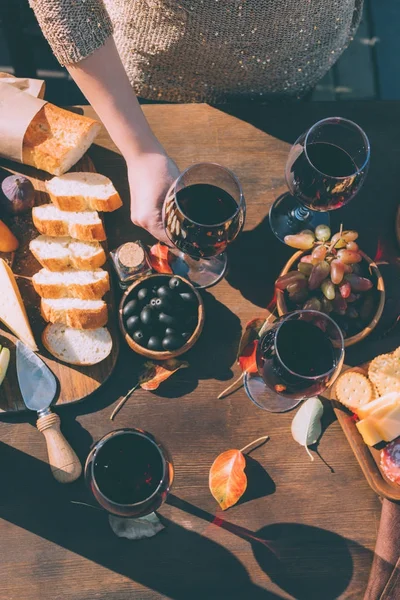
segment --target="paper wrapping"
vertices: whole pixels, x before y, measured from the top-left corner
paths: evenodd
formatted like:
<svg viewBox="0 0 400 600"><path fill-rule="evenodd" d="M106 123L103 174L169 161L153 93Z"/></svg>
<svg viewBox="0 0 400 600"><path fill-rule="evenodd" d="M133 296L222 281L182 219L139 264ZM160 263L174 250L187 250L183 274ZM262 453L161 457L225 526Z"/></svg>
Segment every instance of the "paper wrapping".
<svg viewBox="0 0 400 600"><path fill-rule="evenodd" d="M13 75L4 72L0 72L0 82L6 83L13 86L34 96L40 98L44 99L45 87L45 81L40 79L24 78L18 78Z"/></svg>
<svg viewBox="0 0 400 600"><path fill-rule="evenodd" d="M12 85L0 81L0 156L22 163L23 151L23 142L24 136L29 125L35 116L46 103L45 101L30 94Z"/></svg>

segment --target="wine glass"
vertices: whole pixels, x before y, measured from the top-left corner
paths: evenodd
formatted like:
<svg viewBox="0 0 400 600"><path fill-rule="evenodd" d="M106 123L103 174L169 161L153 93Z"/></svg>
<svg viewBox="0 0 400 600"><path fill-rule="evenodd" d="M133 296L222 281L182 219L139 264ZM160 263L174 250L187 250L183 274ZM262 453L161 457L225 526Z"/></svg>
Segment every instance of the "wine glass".
<svg viewBox="0 0 400 600"><path fill-rule="evenodd" d="M86 461L85 470L85 479L95 498L102 508L116 516L138 518L148 515L158 509L165 501L173 482L174 472L172 461L164 447L149 433L139 429L125 428L112 431L100 439L91 450Z"/></svg>
<svg viewBox="0 0 400 600"><path fill-rule="evenodd" d="M174 273L184 277L197 287L205 288L215 284L223 277L227 266L226 248L237 236L244 226L246 206L243 193L239 180L229 169L214 163L197 163L184 170L171 187L166 197L163 209L163 223L168 237L175 247L171 250L172 256L171 267Z"/></svg>
<svg viewBox="0 0 400 600"><path fill-rule="evenodd" d="M271 324L268 330L264 332L258 344L256 359L259 376L245 375L245 389L249 397L258 407L271 412L284 412L292 409L304 399L320 394L332 385L342 368L344 357L344 342L339 326L328 316L318 311L308 310L299 310L288 314Z"/></svg>
<svg viewBox="0 0 400 600"><path fill-rule="evenodd" d="M329 225L330 221L328 211L339 209L346 204L358 193L366 178L370 157L370 145L367 135L358 125L351 121L340 117L331 117L318 122L300 136L290 150L285 171L286 181L291 194L285 193L276 200L269 213L270 224L273 232L282 242L286 235L292 235L307 229L314 231L318 225Z"/></svg>

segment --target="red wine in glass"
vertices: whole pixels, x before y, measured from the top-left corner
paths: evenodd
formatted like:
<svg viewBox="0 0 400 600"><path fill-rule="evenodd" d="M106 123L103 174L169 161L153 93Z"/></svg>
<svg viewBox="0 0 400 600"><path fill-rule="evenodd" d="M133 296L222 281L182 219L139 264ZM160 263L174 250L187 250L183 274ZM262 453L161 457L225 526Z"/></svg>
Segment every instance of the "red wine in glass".
<svg viewBox="0 0 400 600"><path fill-rule="evenodd" d="M164 448L155 439L150 433L135 429L119 429L108 434L95 444L88 457L85 468L85 478L97 501L108 512L119 516L136 518L144 516L158 509L165 500L173 481L173 469L172 462Z"/></svg>
<svg viewBox="0 0 400 600"><path fill-rule="evenodd" d="M319 121L299 137L290 150L285 169L286 180L290 193L283 194L274 203L269 214L271 228L275 235L283 242L286 235L295 234L305 229L315 230L318 225L323 224L330 225L329 211L339 209L350 201L359 191L365 180L368 170L370 158L370 143L365 133L355 122L339 117L333 117Z"/></svg>
<svg viewBox="0 0 400 600"><path fill-rule="evenodd" d="M243 227L245 218L245 201L239 181L233 173L224 167L213 163L200 163L191 166L180 175L168 192L163 209L163 221L166 234L176 248L171 250L174 257L171 266L174 272L190 280L195 286L203 288L215 284L224 274L227 263L225 252L226 248L238 235Z"/></svg>
<svg viewBox="0 0 400 600"><path fill-rule="evenodd" d="M301 310L286 315L274 323L269 330L265 332L258 344L256 357L259 377L246 378L245 387L250 398L260 407L273 412L283 412L294 407L303 399L320 394L332 384L340 372L344 356L344 343L339 327L330 317L317 311L307 311Z"/></svg>

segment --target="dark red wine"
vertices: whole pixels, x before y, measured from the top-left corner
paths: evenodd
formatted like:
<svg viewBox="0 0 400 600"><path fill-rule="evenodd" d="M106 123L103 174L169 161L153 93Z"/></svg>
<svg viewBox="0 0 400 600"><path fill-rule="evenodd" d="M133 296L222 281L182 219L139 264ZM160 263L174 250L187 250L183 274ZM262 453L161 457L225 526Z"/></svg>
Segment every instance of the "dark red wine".
<svg viewBox="0 0 400 600"><path fill-rule="evenodd" d="M307 144L307 156L303 148L299 155L297 151L292 153L294 163L289 160L286 169L286 177L291 193L295 196L306 206L312 210L323 211L338 209L350 201L357 192L363 181L364 172L359 172L356 164L349 154L339 147L335 145L323 142Z"/></svg>
<svg viewBox="0 0 400 600"><path fill-rule="evenodd" d="M101 493L114 503L123 504L133 504L144 501L155 492L163 477L164 466L160 452L155 444L150 440L142 435L125 433L111 438L99 449L95 459L93 471L94 478Z"/></svg>
<svg viewBox="0 0 400 600"><path fill-rule="evenodd" d="M336 361L334 348L328 335L317 326L308 321L290 319L265 334L261 341L257 358L257 362L260 373L267 385L276 392L283 395L300 398L319 394L325 389L330 378L332 369L336 366Z"/></svg>
<svg viewBox="0 0 400 600"><path fill-rule="evenodd" d="M226 191L216 186L208 184L194 184L180 190L176 196L176 200L181 209L183 214L190 220L201 225L217 225L231 219L237 210L238 206L233 197Z"/></svg>
<svg viewBox="0 0 400 600"><path fill-rule="evenodd" d="M232 196L224 190L216 186L208 184L193 184L182 189L176 193L167 197L164 208L164 223L166 232L169 238L178 249L195 258L208 258L224 252L228 244L234 240L242 228L244 221L244 209L238 211L238 204Z"/></svg>

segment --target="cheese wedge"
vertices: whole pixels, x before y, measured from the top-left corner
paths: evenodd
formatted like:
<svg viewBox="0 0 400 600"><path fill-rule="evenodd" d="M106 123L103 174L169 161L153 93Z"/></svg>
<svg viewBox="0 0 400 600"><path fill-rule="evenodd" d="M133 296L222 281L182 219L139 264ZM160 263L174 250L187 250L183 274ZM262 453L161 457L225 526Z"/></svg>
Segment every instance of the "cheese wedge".
<svg viewBox="0 0 400 600"><path fill-rule="evenodd" d="M377 432L379 433L384 441L389 442L400 436L400 405L397 405L388 413L381 419L377 421L376 428Z"/></svg>
<svg viewBox="0 0 400 600"><path fill-rule="evenodd" d="M38 351L32 332L21 296L13 274L10 268L4 260L0 259L0 321L4 323L21 341L35 351Z"/></svg>
<svg viewBox="0 0 400 600"><path fill-rule="evenodd" d="M375 415L377 411L381 417L385 412L389 412L396 404L400 404L400 394L397 392L391 392L366 404L361 406L356 409L357 415L361 420L371 415Z"/></svg>
<svg viewBox="0 0 400 600"><path fill-rule="evenodd" d="M371 417L369 417L356 423L356 426L359 432L362 436L365 443L370 446L377 444L383 440L379 432L377 431L376 426L377 421Z"/></svg>

